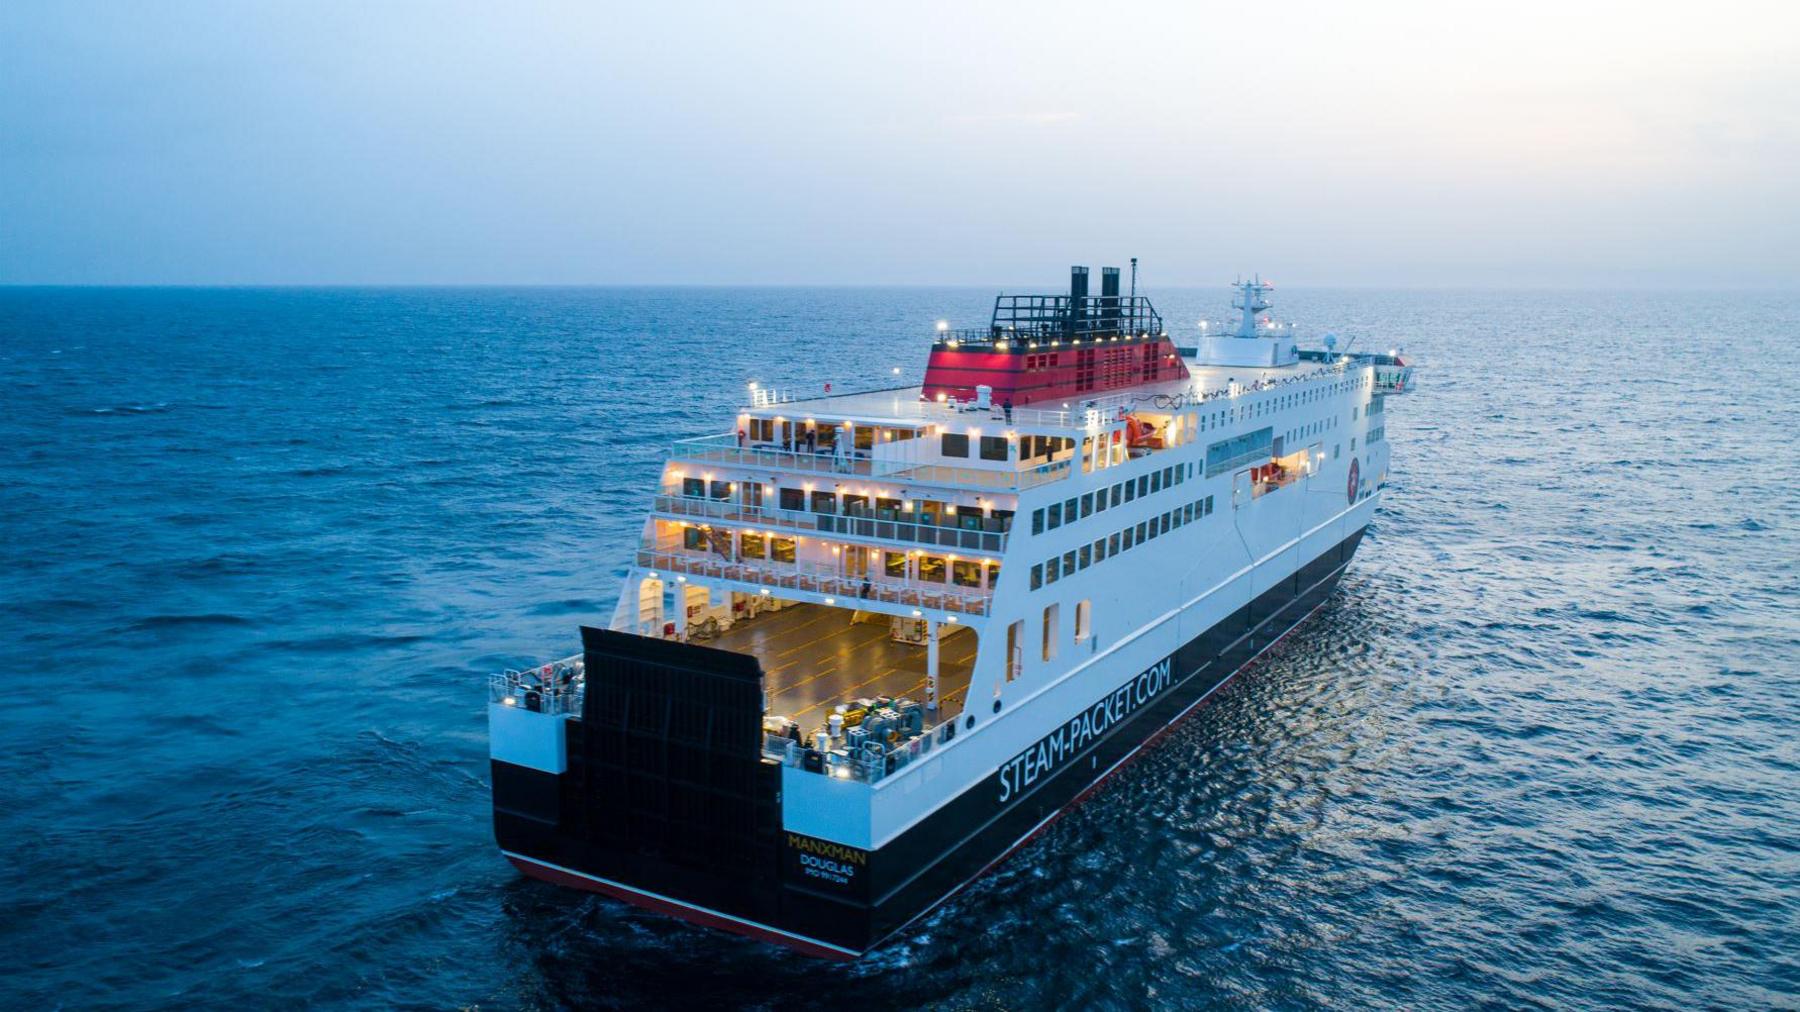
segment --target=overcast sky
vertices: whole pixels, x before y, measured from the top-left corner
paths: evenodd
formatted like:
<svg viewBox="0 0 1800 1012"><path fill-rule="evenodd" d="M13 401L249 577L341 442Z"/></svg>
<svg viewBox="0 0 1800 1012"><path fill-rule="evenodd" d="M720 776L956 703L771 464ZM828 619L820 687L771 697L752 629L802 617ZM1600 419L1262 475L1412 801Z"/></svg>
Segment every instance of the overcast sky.
<svg viewBox="0 0 1800 1012"><path fill-rule="evenodd" d="M1289 285L1800 286L1800 3L1431 3L1234 4L726 3L99 3L0 3L0 283L1059 283L1068 265L1143 259L1147 284L1210 284L1256 269Z"/></svg>

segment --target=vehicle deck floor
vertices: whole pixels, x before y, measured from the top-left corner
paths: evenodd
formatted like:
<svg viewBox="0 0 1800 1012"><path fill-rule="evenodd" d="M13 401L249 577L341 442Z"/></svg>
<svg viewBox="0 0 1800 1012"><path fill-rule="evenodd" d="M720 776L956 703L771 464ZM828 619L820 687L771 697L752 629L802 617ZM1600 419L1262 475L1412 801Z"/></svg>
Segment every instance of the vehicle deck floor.
<svg viewBox="0 0 1800 1012"><path fill-rule="evenodd" d="M835 704L860 697L905 696L924 703L927 648L893 641L888 620L852 624L850 610L803 602L738 623L703 646L756 655L763 666L769 713L790 717L806 728L823 720ZM940 632L958 629L940 640L939 676L941 717L960 713L969 684L977 646L977 636L965 627L942 626Z"/></svg>

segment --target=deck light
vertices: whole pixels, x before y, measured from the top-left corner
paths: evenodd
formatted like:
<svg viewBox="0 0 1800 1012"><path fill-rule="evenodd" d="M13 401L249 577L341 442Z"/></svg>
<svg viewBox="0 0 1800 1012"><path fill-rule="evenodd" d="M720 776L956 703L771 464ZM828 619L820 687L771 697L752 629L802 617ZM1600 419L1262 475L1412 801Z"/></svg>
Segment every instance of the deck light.
<svg viewBox="0 0 1800 1012"><path fill-rule="evenodd" d="M940 332L948 331L949 327L949 323L945 320L938 320L935 328Z"/></svg>
<svg viewBox="0 0 1800 1012"><path fill-rule="evenodd" d="M917 609L912 610L912 614L914 617L918 617L922 616L922 612Z"/></svg>
<svg viewBox="0 0 1800 1012"><path fill-rule="evenodd" d="M515 697L509 696L504 698L504 705L511 706L517 706Z"/></svg>
<svg viewBox="0 0 1800 1012"><path fill-rule="evenodd" d="M835 598L831 597L825 597L823 603L829 606L835 604Z"/></svg>
<svg viewBox="0 0 1800 1012"><path fill-rule="evenodd" d="M646 574L649 579L659 579L658 575L655 571L651 571Z"/></svg>
<svg viewBox="0 0 1800 1012"><path fill-rule="evenodd" d="M957 616L950 615L945 618L946 623L954 624L958 622Z"/></svg>

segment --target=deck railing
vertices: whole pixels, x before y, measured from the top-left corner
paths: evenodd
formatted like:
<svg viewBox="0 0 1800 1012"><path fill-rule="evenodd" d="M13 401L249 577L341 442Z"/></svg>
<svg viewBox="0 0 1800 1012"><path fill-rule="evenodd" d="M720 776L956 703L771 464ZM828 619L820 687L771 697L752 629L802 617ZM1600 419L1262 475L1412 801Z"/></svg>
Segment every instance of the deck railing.
<svg viewBox="0 0 1800 1012"><path fill-rule="evenodd" d="M1381 364L1375 367L1372 388L1372 393L1380 395L1403 394L1411 390L1413 367L1407 366Z"/></svg>
<svg viewBox="0 0 1800 1012"><path fill-rule="evenodd" d="M870 457L865 450L849 455L789 450L773 444L739 443L734 433L678 440L671 446L672 457L723 465L827 474L850 475L943 487L1014 491L1035 487L1068 475L1071 466L1068 460L1054 461L1024 469L958 467Z"/></svg>
<svg viewBox="0 0 1800 1012"><path fill-rule="evenodd" d="M531 711L554 715L580 716L585 685L585 669L583 655L576 655L539 666L520 669L507 669L490 677L490 701Z"/></svg>
<svg viewBox="0 0 1800 1012"><path fill-rule="evenodd" d="M898 580L881 575L850 576L821 565L809 563L784 563L754 560L738 561L658 549L642 548L637 552L637 564L643 568L776 589L786 589L844 598L846 604L863 599L921 609L980 615L988 613L989 593L979 589L924 581Z"/></svg>
<svg viewBox="0 0 1800 1012"><path fill-rule="evenodd" d="M744 505L730 500L664 494L654 497L653 510L666 515L732 522L813 533L832 534L884 543L899 542L967 549L998 554L1005 551L1009 532L990 528L998 521L984 517L982 529L940 525L870 515L819 513Z"/></svg>
<svg viewBox="0 0 1800 1012"><path fill-rule="evenodd" d="M934 749L952 741L956 731L955 718L951 717L893 745L871 748L865 745L859 755L839 746L831 752L818 754L816 772L823 775L874 783L931 753ZM807 743L780 735L764 732L762 754L766 758L802 769L810 769L804 758L810 750Z"/></svg>

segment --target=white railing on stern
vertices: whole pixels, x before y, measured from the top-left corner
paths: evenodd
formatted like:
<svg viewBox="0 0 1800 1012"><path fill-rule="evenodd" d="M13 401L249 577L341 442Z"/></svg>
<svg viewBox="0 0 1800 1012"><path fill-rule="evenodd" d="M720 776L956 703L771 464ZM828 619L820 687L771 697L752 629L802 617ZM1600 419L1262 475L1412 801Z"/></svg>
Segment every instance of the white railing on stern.
<svg viewBox="0 0 1800 1012"><path fill-rule="evenodd" d="M585 685L584 657L580 654L538 666L519 669L508 669L490 676L490 702L553 715L580 716Z"/></svg>
<svg viewBox="0 0 1800 1012"><path fill-rule="evenodd" d="M762 560L729 561L718 557L686 553L658 548L639 548L636 563L642 568L778 590L784 589L840 598L842 606L853 607L859 601L874 601L922 610L978 615L986 615L990 594L977 588L909 579L895 579L884 575L848 576L828 566L814 563L785 563Z"/></svg>

